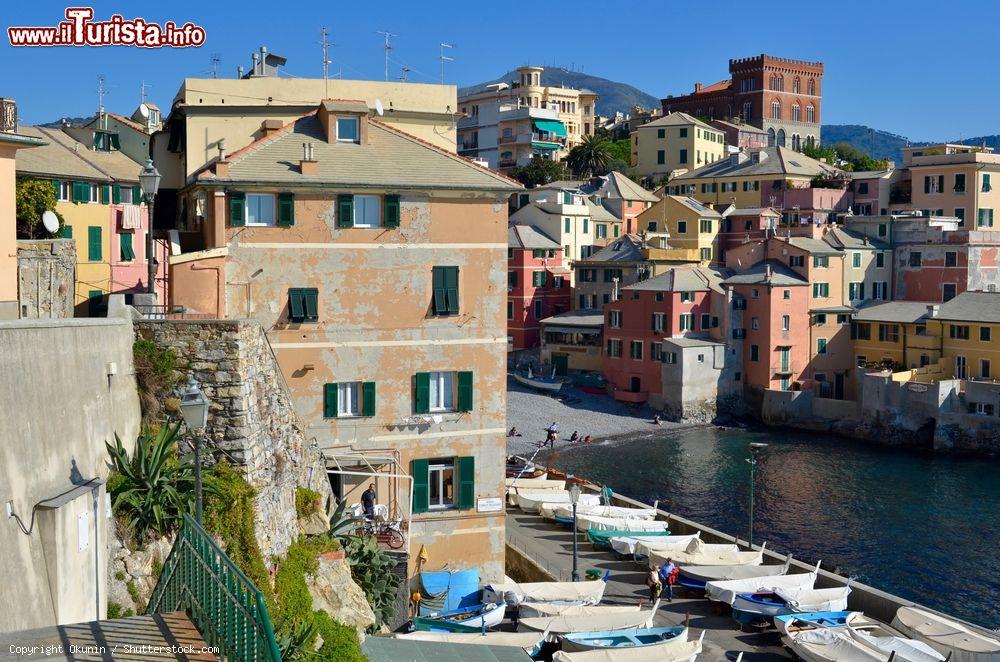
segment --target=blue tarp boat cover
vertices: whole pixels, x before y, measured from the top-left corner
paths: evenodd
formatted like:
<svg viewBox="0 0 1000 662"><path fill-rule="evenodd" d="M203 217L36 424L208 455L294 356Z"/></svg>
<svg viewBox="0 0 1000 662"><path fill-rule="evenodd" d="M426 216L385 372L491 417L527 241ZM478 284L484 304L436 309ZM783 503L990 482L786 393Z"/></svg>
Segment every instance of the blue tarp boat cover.
<svg viewBox="0 0 1000 662"><path fill-rule="evenodd" d="M436 608L421 604L421 615L426 615L437 610L450 611L480 604L479 577L479 572L477 568L458 570L421 571L421 582L426 596L438 596L446 592L446 596L443 606Z"/></svg>

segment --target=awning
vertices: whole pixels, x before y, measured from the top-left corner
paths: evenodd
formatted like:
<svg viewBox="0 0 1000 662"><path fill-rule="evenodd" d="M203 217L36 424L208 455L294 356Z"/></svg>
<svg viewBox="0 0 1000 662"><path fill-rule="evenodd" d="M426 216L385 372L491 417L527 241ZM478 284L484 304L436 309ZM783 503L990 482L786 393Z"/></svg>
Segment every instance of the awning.
<svg viewBox="0 0 1000 662"><path fill-rule="evenodd" d="M560 326L556 325L545 325L544 328L545 332L551 332L572 334L593 335L598 335L602 333L602 328L586 327Z"/></svg>
<svg viewBox="0 0 1000 662"><path fill-rule="evenodd" d="M538 141L536 140L531 143L532 148L538 150L556 150L562 147L559 143L544 141Z"/></svg>
<svg viewBox="0 0 1000 662"><path fill-rule="evenodd" d="M564 124L558 120L551 120L533 119L534 126L540 131L548 132L561 137L567 137L567 133Z"/></svg>

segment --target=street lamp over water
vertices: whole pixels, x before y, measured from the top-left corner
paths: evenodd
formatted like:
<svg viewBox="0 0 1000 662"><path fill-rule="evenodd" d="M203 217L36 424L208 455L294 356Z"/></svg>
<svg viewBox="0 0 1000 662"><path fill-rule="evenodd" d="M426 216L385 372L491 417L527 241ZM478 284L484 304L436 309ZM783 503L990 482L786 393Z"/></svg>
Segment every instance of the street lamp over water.
<svg viewBox="0 0 1000 662"><path fill-rule="evenodd" d="M200 434L206 426L209 402L195 379L191 376L187 387L181 395L181 402L180 407L183 419L192 435L195 454L195 473L196 521L202 525L202 495L201 462L200 452L201 448Z"/></svg>
<svg viewBox="0 0 1000 662"><path fill-rule="evenodd" d="M748 539L750 548L752 549L753 543L754 498L755 476L755 469L757 462L757 454L769 445L767 443L757 442L750 442L749 447L750 456L746 460L750 466L749 506L749 528Z"/></svg>
<svg viewBox="0 0 1000 662"><path fill-rule="evenodd" d="M573 557L572 562L572 581L575 582L579 581L578 565L577 530L577 507L581 492L579 484L574 481L572 474L566 477L571 483L569 490L569 497L572 505L573 517L573 530L572 528L573 542L572 553Z"/></svg>

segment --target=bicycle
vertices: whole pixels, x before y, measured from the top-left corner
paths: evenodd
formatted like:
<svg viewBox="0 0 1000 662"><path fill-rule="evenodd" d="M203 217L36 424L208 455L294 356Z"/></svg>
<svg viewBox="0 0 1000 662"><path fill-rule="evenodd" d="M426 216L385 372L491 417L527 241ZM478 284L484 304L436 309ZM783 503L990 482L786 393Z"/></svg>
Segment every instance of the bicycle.
<svg viewBox="0 0 1000 662"><path fill-rule="evenodd" d="M402 548L405 542L403 532L402 519L398 518L390 521L372 519L365 517L359 530L361 535L371 535L379 542L386 545L392 549L398 549Z"/></svg>

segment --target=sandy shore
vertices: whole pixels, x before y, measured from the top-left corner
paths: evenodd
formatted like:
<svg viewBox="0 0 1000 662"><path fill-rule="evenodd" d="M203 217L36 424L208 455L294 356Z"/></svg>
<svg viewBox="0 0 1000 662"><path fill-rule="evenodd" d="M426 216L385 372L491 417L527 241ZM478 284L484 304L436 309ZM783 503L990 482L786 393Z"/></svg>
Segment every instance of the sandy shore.
<svg viewBox="0 0 1000 662"><path fill-rule="evenodd" d="M571 445L569 439L574 430L579 432L581 438L590 435L594 441L625 434L687 428L691 425L665 421L659 426L655 426L652 422L656 412L647 406L625 405L608 396L591 394L566 386L555 396L535 391L527 388L508 377L507 428L517 427L522 437L508 437L508 453L531 454L545 438L545 429L555 421L560 432L556 447Z"/></svg>

